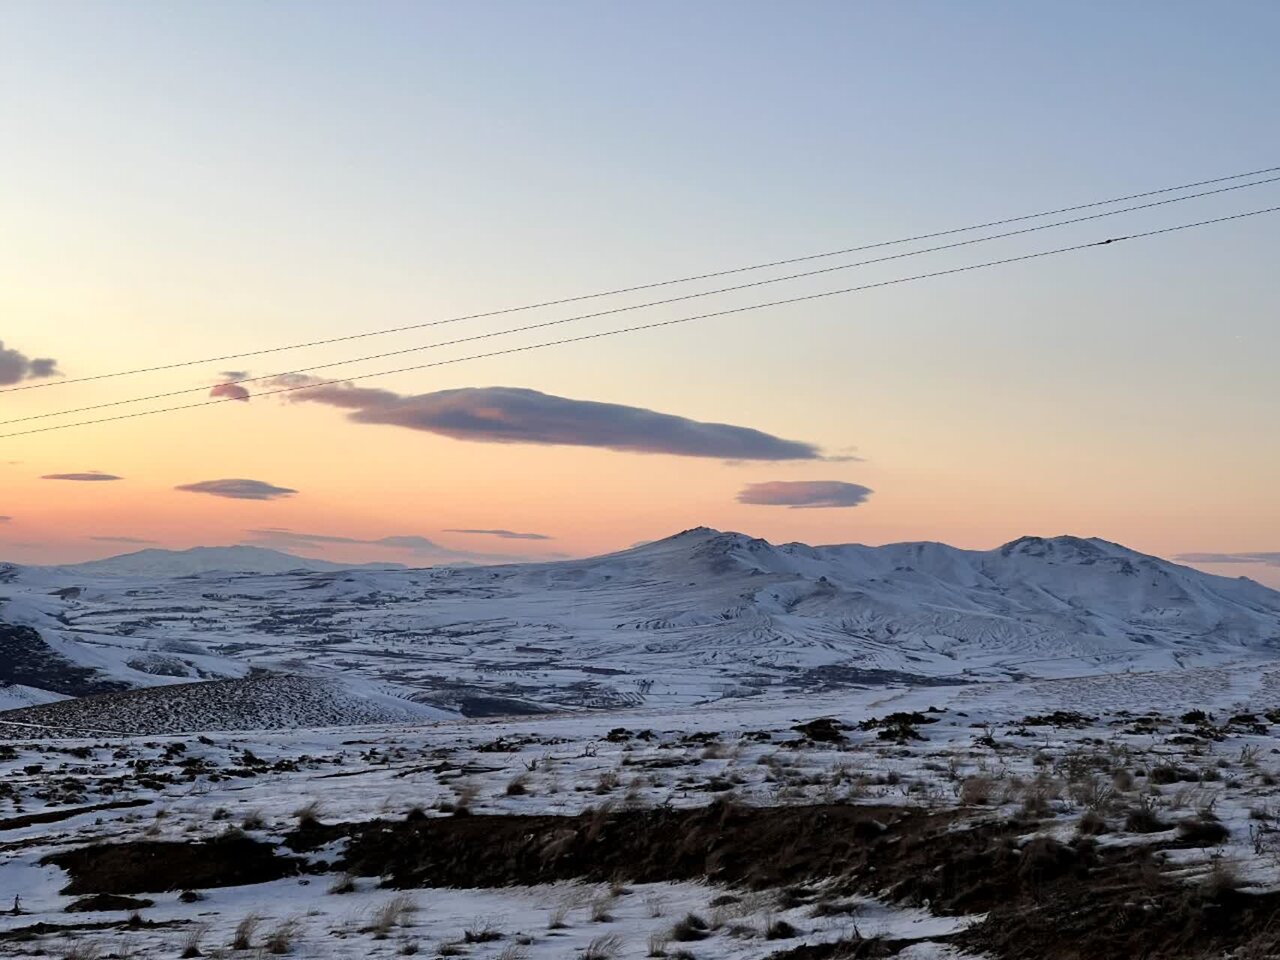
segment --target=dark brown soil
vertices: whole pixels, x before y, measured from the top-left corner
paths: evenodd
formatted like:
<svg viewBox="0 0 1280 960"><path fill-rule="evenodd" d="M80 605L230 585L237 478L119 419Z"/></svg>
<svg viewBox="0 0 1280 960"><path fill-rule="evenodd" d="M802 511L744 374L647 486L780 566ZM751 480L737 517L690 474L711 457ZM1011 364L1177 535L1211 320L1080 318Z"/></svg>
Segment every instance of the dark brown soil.
<svg viewBox="0 0 1280 960"><path fill-rule="evenodd" d="M941 826L951 818L906 809L832 805L828 806L756 808L720 803L694 810L657 809L584 814L579 816L476 816L414 819L396 823L376 822L354 826L341 868L360 876L381 876L394 887L441 886L470 887L541 883L574 878L623 879L638 882L693 879L756 888L776 887L860 869L888 833L901 837ZM319 826L293 833L285 843L296 850L315 848L333 839L338 828Z"/></svg>
<svg viewBox="0 0 1280 960"><path fill-rule="evenodd" d="M297 874L304 863L300 859L277 856L274 846L243 836L226 836L203 842L176 842L144 841L97 845L49 855L40 862L59 866L68 872L72 880L61 892L71 895L92 893L129 894L231 886L262 883Z"/></svg>
<svg viewBox="0 0 1280 960"><path fill-rule="evenodd" d="M154 906L154 900L104 893L87 896L78 899L66 907L66 912L131 911L144 909Z"/></svg>
<svg viewBox="0 0 1280 960"><path fill-rule="evenodd" d="M153 801L142 799L132 799L78 807L70 807L51 810L4 819L0 819L0 831L12 830L40 824L59 822L82 814L147 805Z"/></svg>

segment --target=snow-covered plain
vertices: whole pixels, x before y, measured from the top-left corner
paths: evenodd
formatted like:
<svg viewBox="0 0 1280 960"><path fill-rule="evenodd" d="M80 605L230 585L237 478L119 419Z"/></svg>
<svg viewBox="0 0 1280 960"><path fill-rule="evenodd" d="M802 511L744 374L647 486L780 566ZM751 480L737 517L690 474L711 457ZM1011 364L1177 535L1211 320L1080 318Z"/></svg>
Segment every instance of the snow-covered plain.
<svg viewBox="0 0 1280 960"><path fill-rule="evenodd" d="M866 809L895 851L894 816L923 818L946 843L991 830L1015 857L1035 849L1104 865L1143 850L1178 890L1226 889L1271 908L1280 894L1280 595L1250 582L1211 577L1097 540L1026 539L983 553L919 543L880 548L783 546L698 529L624 554L568 563L455 570L361 570L258 574L206 571L167 580L60 568L8 568L0 579L0 639L21 682L1 688L0 738L0 908L18 898L17 911L0 917L0 956L137 957L296 955L302 957L470 956L479 960L814 957L796 950L841 941L845 955L941 960L1001 954L984 909L926 895L889 867L803 874L801 882L717 883L711 851L704 874L673 871L669 879L567 875L537 882L514 873L499 887L418 877L404 891L390 862L347 877L343 861L362 836L493 818L536 832L642 812ZM173 854L218 837L301 859L282 876L234 885L171 877L129 892L151 905L118 902L67 913L84 890L111 892L110 870L86 881L46 857L167 842ZM116 692L74 699L57 689L104 684ZM319 824L316 844L295 846L305 823ZM690 913L702 924L685 939L671 937ZM259 918L241 950L235 932L251 914ZM966 856L944 852L925 878ZM476 845L476 864L510 854Z"/></svg>
<svg viewBox="0 0 1280 960"><path fill-rule="evenodd" d="M1163 676L1154 674L924 688L868 689L679 709L639 707L618 712L176 737L11 741L0 756L0 898L21 897L21 915L0 917L0 955L74 954L75 944L92 944L108 956L178 957L195 936L205 955L231 955L235 928L251 912L262 918L254 948L281 926L292 930L290 953L306 957L371 957L409 954L549 958L584 956L599 937L619 959L649 955L651 934L670 956L686 945L698 958L759 958L803 943L879 937L898 942L899 956L921 959L966 956L944 940L981 916L935 916L926 908L831 892L841 910L818 916L819 898L793 905L780 890L736 891L691 881L615 885L567 882L489 889L416 888L388 930L375 916L399 895L372 876L354 878L352 893L332 893L341 876L334 869L247 886L204 889L196 902L183 902L178 888L142 894L154 903L131 925L124 910L65 913L75 897L58 893L68 877L42 857L97 842L190 840L236 831L275 843L295 828L300 809L326 823L401 820L414 809L445 818L461 803L474 815L574 814L615 805L618 810L703 807L726 797L750 807L856 804L958 811L977 822L1013 817L1036 796L1045 803L1044 819L1027 834L1070 838L1091 813L1106 820L1098 843L1167 845L1183 821L1198 821L1208 809L1226 833L1209 844L1160 851L1168 869L1196 884L1224 860L1238 867L1245 889L1280 890L1280 853L1275 784L1280 772L1272 721L1240 713L1280 705L1280 664L1270 668L1194 668ZM674 923L692 911L712 928L696 944L661 943ZM913 714L922 717L911 736L886 739L868 719ZM834 741L796 731L797 725L829 717L842 734ZM1151 807L1159 829L1137 832L1124 819L1133 806ZM466 933L488 927L497 935L491 942L465 943ZM1206 721L1170 715L1173 704L1207 713ZM765 932L780 919L795 930L769 940ZM315 861L332 860L340 844L315 851ZM32 814L70 815L54 822L27 822ZM1036 717L1065 707L1074 712L1056 720ZM1155 773L1166 768L1181 771L1173 781Z"/></svg>

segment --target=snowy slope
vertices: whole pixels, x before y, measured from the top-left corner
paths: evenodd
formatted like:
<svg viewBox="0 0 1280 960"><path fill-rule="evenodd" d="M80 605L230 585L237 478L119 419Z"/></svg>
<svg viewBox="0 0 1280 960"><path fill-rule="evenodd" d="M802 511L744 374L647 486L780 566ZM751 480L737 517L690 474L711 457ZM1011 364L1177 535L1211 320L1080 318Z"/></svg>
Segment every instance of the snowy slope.
<svg viewBox="0 0 1280 960"><path fill-rule="evenodd" d="M850 685L952 685L981 680L1159 671L1269 660L1280 647L1280 594L1248 580L1215 577L1097 539L1027 537L986 552L929 544L786 546L702 528L620 553L561 563L470 568L307 570L263 574L207 572L174 578L77 568L12 568L0 588L0 621L31 626L58 656L103 680L140 688L244 676L251 670L375 683L391 695L470 716L568 709L699 703L722 697L808 693Z"/></svg>

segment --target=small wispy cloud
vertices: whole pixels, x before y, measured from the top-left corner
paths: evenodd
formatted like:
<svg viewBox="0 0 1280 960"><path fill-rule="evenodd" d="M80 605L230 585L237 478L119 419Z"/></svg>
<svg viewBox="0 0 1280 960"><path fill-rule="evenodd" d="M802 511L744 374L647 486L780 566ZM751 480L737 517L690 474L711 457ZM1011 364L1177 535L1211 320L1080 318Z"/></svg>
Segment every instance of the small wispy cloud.
<svg viewBox="0 0 1280 960"><path fill-rule="evenodd" d="M126 536L99 535L86 538L93 541L102 542L135 545L154 545L159 541L149 539Z"/></svg>
<svg viewBox="0 0 1280 960"><path fill-rule="evenodd" d="M248 373L244 371L225 371L220 375L224 378L223 382L213 386L210 392L210 397L229 399L247 402L251 396L251 392L238 381L248 379Z"/></svg>
<svg viewBox="0 0 1280 960"><path fill-rule="evenodd" d="M7 515L0 515L0 523L5 523L10 522L13 518Z"/></svg>
<svg viewBox="0 0 1280 960"><path fill-rule="evenodd" d="M1180 562L1206 564L1257 564L1280 567L1280 552L1247 552L1245 553L1188 553L1179 555L1174 558Z"/></svg>
<svg viewBox="0 0 1280 960"><path fill-rule="evenodd" d="M39 379L62 375L57 368L57 361L51 358L29 358L18 350L5 347L3 341L0 341L0 385L10 385L31 379Z"/></svg>
<svg viewBox="0 0 1280 960"><path fill-rule="evenodd" d="M214 386L210 392L210 397L230 399L247 402L250 398L250 392L244 387L238 384L230 383L223 383Z"/></svg>
<svg viewBox="0 0 1280 960"><path fill-rule="evenodd" d="M44 475L40 479L49 480L88 482L121 481L123 477L98 471L59 473Z"/></svg>
<svg viewBox="0 0 1280 960"><path fill-rule="evenodd" d="M737 496L737 502L754 505L785 506L793 508L851 508L864 503L873 491L862 485L838 481L771 481L748 484Z"/></svg>
<svg viewBox="0 0 1280 960"><path fill-rule="evenodd" d="M447 528L444 532L471 535L486 535L504 539L523 540L543 541L555 539L545 534L526 532L519 532L502 529Z"/></svg>
<svg viewBox="0 0 1280 960"><path fill-rule="evenodd" d="M223 479L210 480L176 486L174 490L205 494L224 498L261 501L281 499L299 493L295 489L278 486L264 481L241 478L227 478Z"/></svg>

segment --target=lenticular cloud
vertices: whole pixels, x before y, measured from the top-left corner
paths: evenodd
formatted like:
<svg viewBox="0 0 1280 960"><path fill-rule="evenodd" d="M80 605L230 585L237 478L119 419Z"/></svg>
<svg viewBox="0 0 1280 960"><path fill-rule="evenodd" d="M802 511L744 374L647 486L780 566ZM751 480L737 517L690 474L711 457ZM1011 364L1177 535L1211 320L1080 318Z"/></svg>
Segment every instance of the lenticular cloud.
<svg viewBox="0 0 1280 960"><path fill-rule="evenodd" d="M638 407L560 397L529 389L506 387L463 388L416 395L402 395L386 390L356 387L348 383L316 381L314 386L287 395L290 402L322 403L349 410L348 419L358 423L396 426L476 442L587 446L619 451L734 460L769 461L822 460L820 449L810 443L785 439L748 427L699 421ZM308 378L292 375L275 380L276 385L306 386Z"/></svg>

